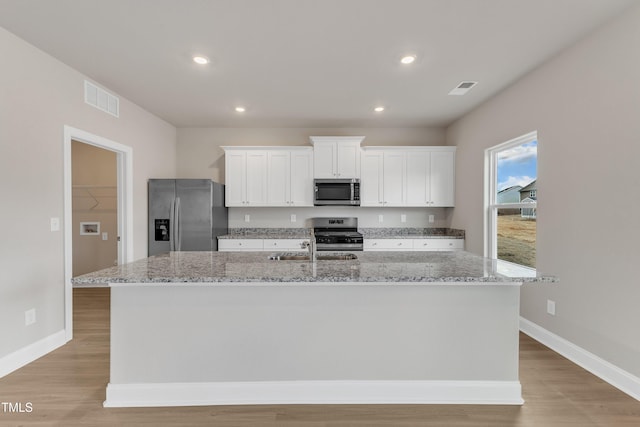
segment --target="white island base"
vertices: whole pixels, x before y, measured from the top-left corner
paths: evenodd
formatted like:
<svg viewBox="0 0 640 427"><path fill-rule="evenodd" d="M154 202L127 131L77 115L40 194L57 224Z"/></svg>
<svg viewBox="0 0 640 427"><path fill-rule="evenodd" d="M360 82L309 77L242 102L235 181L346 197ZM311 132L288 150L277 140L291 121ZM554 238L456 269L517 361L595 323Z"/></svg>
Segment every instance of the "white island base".
<svg viewBox="0 0 640 427"><path fill-rule="evenodd" d="M520 283L413 282L409 283L305 283L293 282L235 283L171 283L111 284L111 371L104 406L112 407L268 404L523 404L518 375L518 332Z"/></svg>

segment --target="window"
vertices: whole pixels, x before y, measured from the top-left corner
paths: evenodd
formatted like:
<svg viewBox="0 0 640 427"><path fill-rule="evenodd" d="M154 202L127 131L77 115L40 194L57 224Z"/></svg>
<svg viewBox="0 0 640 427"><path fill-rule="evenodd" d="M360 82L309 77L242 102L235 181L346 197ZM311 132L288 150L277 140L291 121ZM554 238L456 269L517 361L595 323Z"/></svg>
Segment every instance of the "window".
<svg viewBox="0 0 640 427"><path fill-rule="evenodd" d="M537 175L537 152L538 144L536 131L487 149L485 153L485 257L534 269L536 265Z"/></svg>

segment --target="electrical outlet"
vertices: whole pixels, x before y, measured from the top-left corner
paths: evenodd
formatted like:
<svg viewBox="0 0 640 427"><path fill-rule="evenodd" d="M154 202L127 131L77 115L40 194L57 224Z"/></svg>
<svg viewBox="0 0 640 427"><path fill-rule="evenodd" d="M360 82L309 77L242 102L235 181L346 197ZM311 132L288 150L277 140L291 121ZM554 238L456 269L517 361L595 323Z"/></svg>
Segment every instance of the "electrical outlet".
<svg viewBox="0 0 640 427"><path fill-rule="evenodd" d="M51 219L50 217L50 229L52 232L59 231L60 229L60 219L56 217L52 217Z"/></svg>
<svg viewBox="0 0 640 427"><path fill-rule="evenodd" d="M383 216L381 213L379 216L378 214L378 219L379 223L383 223Z"/></svg>
<svg viewBox="0 0 640 427"><path fill-rule="evenodd" d="M35 308L32 308L32 309L25 311L24 316L25 314L25 326L28 326L32 324L36 323L36 312Z"/></svg>
<svg viewBox="0 0 640 427"><path fill-rule="evenodd" d="M290 222L292 222L293 223L297 221L297 219L296 214L291 214L290 217Z"/></svg>
<svg viewBox="0 0 640 427"><path fill-rule="evenodd" d="M556 312L556 305L555 301L551 300L547 300L547 313L555 316Z"/></svg>
<svg viewBox="0 0 640 427"><path fill-rule="evenodd" d="M406 214L401 214L400 219L401 223L406 223Z"/></svg>
<svg viewBox="0 0 640 427"><path fill-rule="evenodd" d="M434 223L435 219L435 216L431 214L431 215L428 216L428 222L430 223Z"/></svg>
<svg viewBox="0 0 640 427"><path fill-rule="evenodd" d="M251 222L250 221L250 216L249 214L245 214L244 217L244 221L247 223Z"/></svg>
<svg viewBox="0 0 640 427"><path fill-rule="evenodd" d="M102 235L102 239L103 241L107 241L108 239L108 234L107 232L103 232Z"/></svg>

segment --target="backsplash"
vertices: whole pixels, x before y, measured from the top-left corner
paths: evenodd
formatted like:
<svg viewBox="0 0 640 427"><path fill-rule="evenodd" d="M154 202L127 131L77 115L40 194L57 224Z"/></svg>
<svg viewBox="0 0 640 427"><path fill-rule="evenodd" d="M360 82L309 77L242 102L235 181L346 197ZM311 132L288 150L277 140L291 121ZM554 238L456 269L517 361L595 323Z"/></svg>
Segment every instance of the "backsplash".
<svg viewBox="0 0 640 427"><path fill-rule="evenodd" d="M450 224L450 216L453 210L452 208L384 208L362 207L325 207L287 208L229 208L229 228L307 228L311 227L310 219L316 217L358 217L358 228L385 228L394 227L405 228L409 227L418 228L448 228ZM434 223L429 223L429 215L433 215ZM292 215L295 216L295 222L292 222ZM380 223L380 214L383 218ZM406 221L402 222L403 216Z"/></svg>

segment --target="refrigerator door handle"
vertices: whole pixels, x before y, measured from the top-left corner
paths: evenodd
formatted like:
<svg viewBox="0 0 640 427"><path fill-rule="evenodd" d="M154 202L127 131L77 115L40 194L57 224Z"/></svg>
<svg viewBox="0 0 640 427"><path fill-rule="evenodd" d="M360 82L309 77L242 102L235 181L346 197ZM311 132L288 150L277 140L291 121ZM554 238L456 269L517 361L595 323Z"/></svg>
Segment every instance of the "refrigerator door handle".
<svg viewBox="0 0 640 427"><path fill-rule="evenodd" d="M170 247L170 251L175 251L175 230L176 226L175 217L175 200L171 201L170 212L170 218L169 222L170 226L169 239Z"/></svg>
<svg viewBox="0 0 640 427"><path fill-rule="evenodd" d="M181 251L182 230L181 229L181 211L180 198L176 196L175 203L175 223L174 230L176 231L175 242L174 246L176 251Z"/></svg>

